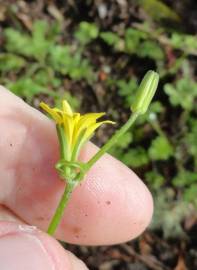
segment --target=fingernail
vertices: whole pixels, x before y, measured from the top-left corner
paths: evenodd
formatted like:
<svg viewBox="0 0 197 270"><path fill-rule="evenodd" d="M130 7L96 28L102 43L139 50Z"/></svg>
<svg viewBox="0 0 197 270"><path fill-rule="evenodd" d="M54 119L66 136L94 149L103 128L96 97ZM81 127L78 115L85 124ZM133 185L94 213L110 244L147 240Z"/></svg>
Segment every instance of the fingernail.
<svg viewBox="0 0 197 270"><path fill-rule="evenodd" d="M41 241L34 234L30 232L26 232L21 230L21 232L11 233L0 237L0 269L7 270L15 269L16 270L26 269L31 270L46 270L44 269L51 270L55 270L54 264L51 258L45 249Z"/></svg>

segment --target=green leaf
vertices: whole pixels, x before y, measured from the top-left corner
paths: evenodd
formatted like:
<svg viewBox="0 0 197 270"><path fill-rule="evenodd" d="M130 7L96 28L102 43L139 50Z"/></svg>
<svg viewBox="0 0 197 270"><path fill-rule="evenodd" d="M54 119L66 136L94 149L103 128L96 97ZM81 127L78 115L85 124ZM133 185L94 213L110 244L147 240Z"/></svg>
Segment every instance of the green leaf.
<svg viewBox="0 0 197 270"><path fill-rule="evenodd" d="M35 23L33 25L32 35L33 39L43 42L43 40L48 30L48 25L46 21L45 21L37 20L39 21L35 21Z"/></svg>
<svg viewBox="0 0 197 270"><path fill-rule="evenodd" d="M32 37L33 48L32 49L33 56L38 60L40 60L44 61L45 58L50 49L51 43L47 38L46 33L47 35L48 27L47 22L45 21L36 21L33 26Z"/></svg>
<svg viewBox="0 0 197 270"><path fill-rule="evenodd" d="M179 20L179 16L168 6L166 4L159 0L138 0L139 3L147 13L150 16L155 20L167 19L178 20Z"/></svg>
<svg viewBox="0 0 197 270"><path fill-rule="evenodd" d="M193 184L184 191L184 198L186 201L193 202L197 205L197 183Z"/></svg>
<svg viewBox="0 0 197 270"><path fill-rule="evenodd" d="M173 185L177 187L186 187L196 182L197 182L197 174L193 172L185 170L184 171L180 171L176 177L172 180Z"/></svg>
<svg viewBox="0 0 197 270"><path fill-rule="evenodd" d="M10 28L5 29L4 33L6 38L6 43L5 45L8 52L12 52L20 55L33 58L40 62L44 61L47 54L50 49L51 43L51 41L47 40L46 35L46 34L48 27L45 21L36 21L33 26L32 35L26 34L23 33L14 29Z"/></svg>
<svg viewBox="0 0 197 270"><path fill-rule="evenodd" d="M157 42L152 40L147 40L143 42L142 42L139 47L137 51L137 54L141 57L148 57L157 61L160 60L164 60L165 55L163 50Z"/></svg>
<svg viewBox="0 0 197 270"><path fill-rule="evenodd" d="M128 166L135 167L140 167L149 163L149 159L147 154L144 148L140 147L136 147L135 149L130 149L128 150L130 151L123 155L121 159L123 163L124 163Z"/></svg>
<svg viewBox="0 0 197 270"><path fill-rule="evenodd" d="M140 45L141 41L147 38L147 34L145 32L131 28L127 28L125 32L125 48L126 52L131 53L137 53L138 49Z"/></svg>
<svg viewBox="0 0 197 270"><path fill-rule="evenodd" d="M124 104L126 108L130 108L130 107L133 102L134 101L136 92L137 92L138 86L136 78L133 78L128 81L128 82L124 80L118 80L117 83L118 89L119 87L118 93L124 100Z"/></svg>
<svg viewBox="0 0 197 270"><path fill-rule="evenodd" d="M151 142L151 146L150 146L148 151L149 155L152 160L166 160L170 158L173 154L173 149L171 145L167 139L167 138L159 136L158 136Z"/></svg>
<svg viewBox="0 0 197 270"><path fill-rule="evenodd" d="M85 45L89 43L93 40L97 38L99 34L99 30L96 24L87 22L81 22L76 32L75 31L75 36L79 41L82 45Z"/></svg>
<svg viewBox="0 0 197 270"><path fill-rule="evenodd" d="M170 45L176 49L182 50L187 53L196 55L197 53L197 37L194 35L190 35L173 32L169 40L170 41Z"/></svg>
<svg viewBox="0 0 197 270"><path fill-rule="evenodd" d="M145 175L145 177L150 187L156 190L160 188L164 183L165 179L164 179L163 175L160 174L154 171L149 171L151 172L147 172Z"/></svg>
<svg viewBox="0 0 197 270"><path fill-rule="evenodd" d="M0 71L6 72L13 71L17 71L24 67L26 63L24 59L24 58L21 57L14 54L8 53L1 53L0 56Z"/></svg>
<svg viewBox="0 0 197 270"><path fill-rule="evenodd" d="M156 114L159 114L164 112L164 107L160 101L155 101L151 103L148 111L150 115L152 113Z"/></svg>
<svg viewBox="0 0 197 270"><path fill-rule="evenodd" d="M94 81L94 76L90 64L87 59L83 58L82 57L80 53L80 52L71 53L70 50L69 46L55 45L51 50L49 58L49 62L53 69L59 72L64 75L69 75L72 79L77 80L84 78L85 78L90 81Z"/></svg>
<svg viewBox="0 0 197 270"><path fill-rule="evenodd" d="M164 89L165 93L169 96L170 101L173 106L180 106L184 109L188 110L192 110L193 108L193 102L194 100L197 96L197 83L196 83L190 78L186 77L176 81L175 84L165 84Z"/></svg>
<svg viewBox="0 0 197 270"><path fill-rule="evenodd" d="M46 88L41 85L37 84L35 81L30 78L23 77L21 78L15 82L10 82L6 85L8 89L9 89L14 93L19 96L26 98L28 102L31 102L33 98L36 94L44 93L48 93L47 92Z"/></svg>
<svg viewBox="0 0 197 270"><path fill-rule="evenodd" d="M45 86L46 88L46 89L52 86L56 88L60 86L61 82L61 80L57 77L54 76L53 69L52 71L50 67L44 67L46 68L38 69L38 70L32 77L35 82L39 85Z"/></svg>
<svg viewBox="0 0 197 270"><path fill-rule="evenodd" d="M132 143L133 139L132 133L133 132L130 131L126 132L126 133L122 135L121 139L116 143L116 145L109 150L109 153L119 159L122 160L122 158L124 155L124 149L128 149L129 145Z"/></svg>
<svg viewBox="0 0 197 270"><path fill-rule="evenodd" d="M121 38L118 35L118 34L111 32L104 32L100 33L101 40L102 38L109 46L113 46L115 49L122 50L125 48L122 46L122 42L123 42Z"/></svg>
<svg viewBox="0 0 197 270"><path fill-rule="evenodd" d="M31 37L28 35L23 33L23 34L16 30L12 28L6 28L4 31L5 36L6 38L6 42L5 46L8 52L16 53L25 56L32 56L32 50L33 46Z"/></svg>
<svg viewBox="0 0 197 270"><path fill-rule="evenodd" d="M65 64L65 59L66 59L68 63L68 58L71 62L71 56L69 48L69 46L56 45L52 48L51 49L49 58L49 62L52 67L56 70L61 72L62 73L67 73L64 70L68 67Z"/></svg>
<svg viewBox="0 0 197 270"><path fill-rule="evenodd" d="M121 138L117 143L116 146L122 149L124 149L128 147L128 146L132 141L133 137L131 132L129 131L125 133L124 133Z"/></svg>

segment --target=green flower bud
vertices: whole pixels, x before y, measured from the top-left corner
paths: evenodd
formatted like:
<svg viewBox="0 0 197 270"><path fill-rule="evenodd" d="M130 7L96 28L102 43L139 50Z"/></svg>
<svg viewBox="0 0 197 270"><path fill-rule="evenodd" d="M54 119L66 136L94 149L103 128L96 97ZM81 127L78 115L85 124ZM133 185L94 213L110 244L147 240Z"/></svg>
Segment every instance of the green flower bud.
<svg viewBox="0 0 197 270"><path fill-rule="evenodd" d="M159 74L153 71L148 71L141 82L138 90L136 95L134 103L131 106L131 110L140 114L145 114L152 100L157 88L159 80Z"/></svg>

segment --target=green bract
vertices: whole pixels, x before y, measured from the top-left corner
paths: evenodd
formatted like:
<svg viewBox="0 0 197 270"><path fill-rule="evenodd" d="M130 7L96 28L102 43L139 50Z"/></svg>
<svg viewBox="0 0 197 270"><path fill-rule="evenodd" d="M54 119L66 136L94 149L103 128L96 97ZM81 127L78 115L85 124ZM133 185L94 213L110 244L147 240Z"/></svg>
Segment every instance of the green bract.
<svg viewBox="0 0 197 270"><path fill-rule="evenodd" d="M140 114L144 114L147 110L149 106L156 91L158 85L159 79L159 74L153 71L148 71L141 82L136 95L134 103L131 105L131 109L132 111Z"/></svg>

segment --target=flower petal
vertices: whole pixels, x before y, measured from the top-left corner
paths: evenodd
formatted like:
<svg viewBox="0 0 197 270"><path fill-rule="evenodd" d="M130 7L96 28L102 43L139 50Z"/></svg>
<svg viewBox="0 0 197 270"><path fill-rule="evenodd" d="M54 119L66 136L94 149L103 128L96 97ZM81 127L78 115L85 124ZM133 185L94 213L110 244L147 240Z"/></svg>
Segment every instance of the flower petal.
<svg viewBox="0 0 197 270"><path fill-rule="evenodd" d="M50 108L46 103L42 102L40 103L40 107L50 115L55 121L55 122L59 124L62 123L62 116L58 113L57 109Z"/></svg>
<svg viewBox="0 0 197 270"><path fill-rule="evenodd" d="M89 140L89 139L93 134L95 130L103 124L115 124L115 122L108 120L104 120L106 121L103 121L90 125L87 129L83 137L83 140Z"/></svg>
<svg viewBox="0 0 197 270"><path fill-rule="evenodd" d="M106 114L104 113L90 113L86 114L80 117L80 121L79 119L78 123L76 127L76 131L75 134L78 133L78 134L82 132L81 131L85 129L89 126L96 123L96 120Z"/></svg>
<svg viewBox="0 0 197 270"><path fill-rule="evenodd" d="M65 133L65 137L66 135L68 143L70 147L71 149L72 147L72 139L73 135L74 125L73 117L67 114L63 114L63 122Z"/></svg>
<svg viewBox="0 0 197 270"><path fill-rule="evenodd" d="M69 104L66 100L63 100L62 103L63 112L66 113L71 116L73 115L73 112L70 105Z"/></svg>
<svg viewBox="0 0 197 270"><path fill-rule="evenodd" d="M81 116L80 113L74 113L71 108L69 104L66 100L62 100L62 110L57 108L51 108L43 102L40 103L40 106L55 120L57 124L63 124L63 127L68 150L68 154L67 158L70 160L75 161L81 148L85 142L91 138L95 130L103 124L109 123L110 124L114 124L114 122L107 120L105 121L95 122L105 114L104 112L100 113L88 113Z"/></svg>

